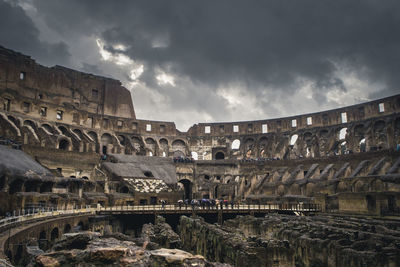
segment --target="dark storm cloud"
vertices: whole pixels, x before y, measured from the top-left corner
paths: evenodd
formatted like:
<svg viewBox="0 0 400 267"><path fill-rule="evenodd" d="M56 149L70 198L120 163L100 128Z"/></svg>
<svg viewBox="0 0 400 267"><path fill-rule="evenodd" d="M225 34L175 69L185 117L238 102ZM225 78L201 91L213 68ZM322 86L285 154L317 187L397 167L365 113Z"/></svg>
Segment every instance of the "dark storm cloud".
<svg viewBox="0 0 400 267"><path fill-rule="evenodd" d="M253 116L278 116L336 107L344 101L335 100L338 91L353 99L345 103L354 103L370 97L380 97L397 93L400 80L400 1L345 0L325 1L310 0L294 1L242 1L236 0L204 1L164 1L52 0L19 0L30 3L37 9L37 14L49 28L63 36L65 42L71 47L83 38L99 38L104 41L105 49L112 53L124 53L139 64L143 64L144 71L140 78L140 85L132 89L145 97L163 95L162 100L149 100L150 105L165 106L160 116L176 110L196 109L200 113L206 114L213 120L232 120L247 112ZM112 66L107 62L80 62L79 67L85 71L109 74L126 81L130 80L128 68L124 73L110 72ZM13 7L11 11L15 13L10 19L27 26L14 26L25 31L37 41L37 30L21 9ZM160 84L156 78L159 69L175 76L175 86ZM305 83L309 85L309 98L294 99ZM369 85L365 94L361 95L356 83L352 84L354 77ZM239 98L251 101L246 112L240 111L246 104L236 107L233 103ZM9 45L17 49L27 41L15 39L15 45ZM288 100L285 111L281 110L280 102ZM113 45L124 44L127 48L124 52ZM87 48L78 47L91 54L94 47ZM67 49L59 48L61 58ZM303 106L297 105L298 101L308 101ZM235 95L232 104L227 96ZM48 55L52 50L45 45ZM240 88L239 92L234 92L233 88ZM30 50L40 51L38 47ZM142 110L147 108L143 103ZM155 114L149 111L145 114Z"/></svg>
<svg viewBox="0 0 400 267"><path fill-rule="evenodd" d="M0 0L0 45L29 55L37 59L43 64L47 65L62 64L68 64L69 57L68 48L65 43L59 42L53 44L45 42L39 40L39 31L35 26L32 20L28 17L23 9L17 5Z"/></svg>
<svg viewBox="0 0 400 267"><path fill-rule="evenodd" d="M383 79L387 84L389 92L394 92L399 83L398 72L400 68L399 38L400 12L398 1L289 1L138 1L44 1L36 0L35 5L45 16L49 23L61 31L98 31L108 43L123 43L131 46L127 53L133 58L144 61L149 67L156 66L171 65L174 71L211 86L216 86L239 79L250 84L257 83L285 88L298 77L304 77L315 81L315 90L329 90L331 83L338 84L343 83L334 75L336 68L332 61L345 63L358 67L367 67L370 71L369 79ZM156 38L165 38L166 47L151 47ZM344 84L339 85L345 91Z"/></svg>

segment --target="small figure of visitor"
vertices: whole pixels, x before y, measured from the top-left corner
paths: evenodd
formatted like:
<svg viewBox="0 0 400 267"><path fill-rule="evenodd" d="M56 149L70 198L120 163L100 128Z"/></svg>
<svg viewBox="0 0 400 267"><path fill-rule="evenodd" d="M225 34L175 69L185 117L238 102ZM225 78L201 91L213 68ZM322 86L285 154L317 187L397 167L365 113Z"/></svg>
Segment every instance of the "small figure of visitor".
<svg viewBox="0 0 400 267"><path fill-rule="evenodd" d="M162 209L166 209L165 208L166 201L164 200L160 200L162 207Z"/></svg>
<svg viewBox="0 0 400 267"><path fill-rule="evenodd" d="M178 200L178 205L180 210L181 209L183 202L183 200Z"/></svg>

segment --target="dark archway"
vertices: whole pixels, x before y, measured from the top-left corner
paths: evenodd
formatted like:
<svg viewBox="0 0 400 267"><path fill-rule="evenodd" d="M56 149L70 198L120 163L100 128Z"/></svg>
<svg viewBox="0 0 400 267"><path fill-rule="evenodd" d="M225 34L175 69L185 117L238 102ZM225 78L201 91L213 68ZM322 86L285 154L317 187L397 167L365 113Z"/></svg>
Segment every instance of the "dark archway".
<svg viewBox="0 0 400 267"><path fill-rule="evenodd" d="M129 193L129 188L127 186L123 186L120 190L120 193Z"/></svg>
<svg viewBox="0 0 400 267"><path fill-rule="evenodd" d="M217 160L221 160L225 159L225 154L222 152L217 152L215 155L215 159Z"/></svg>
<svg viewBox="0 0 400 267"><path fill-rule="evenodd" d="M64 234L67 233L71 232L71 225L70 224L66 224L64 228Z"/></svg>
<svg viewBox="0 0 400 267"><path fill-rule="evenodd" d="M13 194L19 192L21 192L22 191L23 181L18 179L14 181L10 184L9 189L9 194Z"/></svg>
<svg viewBox="0 0 400 267"><path fill-rule="evenodd" d="M183 183L184 189L184 199L188 199L191 200L192 190L192 184L190 180L186 179L183 179L179 181L182 185Z"/></svg>
<svg viewBox="0 0 400 267"><path fill-rule="evenodd" d="M374 196L368 195L366 196L367 206L368 211L375 211L376 207L376 198Z"/></svg>
<svg viewBox="0 0 400 267"><path fill-rule="evenodd" d="M38 242L39 248L43 250L46 250L48 246L48 242L46 234L46 231L44 230L42 230L39 235Z"/></svg>
<svg viewBox="0 0 400 267"><path fill-rule="evenodd" d="M103 155L106 155L107 153L107 146L103 145L102 150Z"/></svg>
<svg viewBox="0 0 400 267"><path fill-rule="evenodd" d="M57 227L55 228L51 231L50 238L51 241L54 241L59 238L59 230Z"/></svg>
<svg viewBox="0 0 400 267"><path fill-rule="evenodd" d="M61 139L59 142L59 144L58 148L61 150L68 150L69 148L69 141L65 139Z"/></svg>

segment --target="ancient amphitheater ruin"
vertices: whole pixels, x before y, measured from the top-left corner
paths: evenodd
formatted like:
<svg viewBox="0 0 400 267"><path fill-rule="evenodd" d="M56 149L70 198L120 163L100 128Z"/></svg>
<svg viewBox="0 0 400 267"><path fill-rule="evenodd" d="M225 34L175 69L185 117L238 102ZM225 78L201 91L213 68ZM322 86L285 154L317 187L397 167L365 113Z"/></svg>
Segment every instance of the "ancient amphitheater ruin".
<svg viewBox="0 0 400 267"><path fill-rule="evenodd" d="M92 266L96 265L115 266L291 266L400 266L400 94L353 106L284 118L220 123L197 123L186 132L180 132L172 122L137 119L129 92L119 81L57 66L49 68L38 64L28 56L0 46L0 217L0 266ZM205 200L197 208L191 199Z"/></svg>

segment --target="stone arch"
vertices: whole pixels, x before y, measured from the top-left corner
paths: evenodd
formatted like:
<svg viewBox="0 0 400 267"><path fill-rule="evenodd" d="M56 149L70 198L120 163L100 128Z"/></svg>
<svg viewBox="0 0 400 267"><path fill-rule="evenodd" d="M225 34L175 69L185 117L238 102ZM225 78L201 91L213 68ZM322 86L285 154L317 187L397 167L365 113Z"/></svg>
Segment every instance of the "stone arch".
<svg viewBox="0 0 400 267"><path fill-rule="evenodd" d="M19 120L14 117L14 116L9 115L7 116L10 121L12 121L18 128L20 125L20 124Z"/></svg>
<svg viewBox="0 0 400 267"><path fill-rule="evenodd" d="M232 143L231 145L231 149L234 150L239 150L240 146L241 143L239 139L235 139Z"/></svg>
<svg viewBox="0 0 400 267"><path fill-rule="evenodd" d="M254 148L255 140L252 138L247 138L244 143L243 147L245 156L246 158L250 158L250 157L254 156L255 153Z"/></svg>
<svg viewBox="0 0 400 267"><path fill-rule="evenodd" d="M150 156L155 155L157 150L156 145L156 141L152 138L149 137L145 139L146 149L147 147L148 153Z"/></svg>
<svg viewBox="0 0 400 267"><path fill-rule="evenodd" d="M58 149L63 150L64 150L68 151L70 148L70 143L67 139L63 138L61 138L58 143Z"/></svg>
<svg viewBox="0 0 400 267"><path fill-rule="evenodd" d="M126 145L126 140L125 136L121 135L118 135L117 137L119 141L120 144L124 146Z"/></svg>
<svg viewBox="0 0 400 267"><path fill-rule="evenodd" d="M53 133L53 128L48 124L45 123L40 126L48 132L51 133Z"/></svg>
<svg viewBox="0 0 400 267"><path fill-rule="evenodd" d="M31 128L36 129L36 124L31 120L25 120L23 124L23 125L33 127Z"/></svg>
<svg viewBox="0 0 400 267"><path fill-rule="evenodd" d="M89 131L87 134L92 140L94 144L91 144L91 150L97 153L99 153L98 137L97 133L93 131Z"/></svg>
<svg viewBox="0 0 400 267"><path fill-rule="evenodd" d="M142 141L139 137L135 136L131 136L131 142L135 152L138 155L145 155L144 145Z"/></svg>
<svg viewBox="0 0 400 267"><path fill-rule="evenodd" d="M101 150L102 154L106 155L106 154L110 152L110 147L112 144L113 139L111 135L108 133L104 133L101 137Z"/></svg>
<svg viewBox="0 0 400 267"><path fill-rule="evenodd" d="M215 158L216 160L220 160L225 159L225 154L221 151L220 151L215 154Z"/></svg>
<svg viewBox="0 0 400 267"><path fill-rule="evenodd" d="M352 187L352 191L357 193L359 192L363 192L367 190L365 190L365 186L364 182L360 181L362 180L358 180L354 182Z"/></svg>
<svg viewBox="0 0 400 267"><path fill-rule="evenodd" d="M266 136L262 136L258 141L258 153L259 157L267 157L269 156L268 149L268 138Z"/></svg>
<svg viewBox="0 0 400 267"><path fill-rule="evenodd" d="M289 144L290 146L294 146L296 143L298 139L298 134L295 134L291 136L290 139Z"/></svg>
<svg viewBox="0 0 400 267"><path fill-rule="evenodd" d="M79 129L74 129L73 131L82 141L84 137L82 131Z"/></svg>
<svg viewBox="0 0 400 267"><path fill-rule="evenodd" d="M16 179L10 183L9 188L9 194L14 194L18 192L21 192L22 190L23 184L23 180L21 179Z"/></svg>
<svg viewBox="0 0 400 267"><path fill-rule="evenodd" d="M56 228L53 228L50 234L50 241L54 241L58 239L59 237L59 231L58 227L54 227Z"/></svg>
<svg viewBox="0 0 400 267"><path fill-rule="evenodd" d="M61 125L59 126L58 127L58 128L61 132L63 135L68 136L69 135L68 130L65 126Z"/></svg>
<svg viewBox="0 0 400 267"><path fill-rule="evenodd" d="M179 180L179 184L180 183L183 185L184 189L184 199L189 199L189 201L192 197L192 182L188 179L183 179Z"/></svg>
<svg viewBox="0 0 400 267"><path fill-rule="evenodd" d="M167 156L169 152L169 147L168 143L169 144L167 139L163 138L162 137L159 141L160 150L161 150L163 156Z"/></svg>
<svg viewBox="0 0 400 267"><path fill-rule="evenodd" d="M64 227L64 229L63 233L65 234L66 233L70 233L71 231L71 225L70 224L66 224Z"/></svg>
<svg viewBox="0 0 400 267"><path fill-rule="evenodd" d="M180 139L177 139L172 142L172 150L174 153L174 157L179 154L185 156L186 149L186 145L184 141Z"/></svg>

